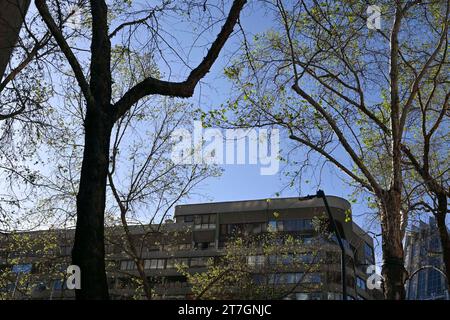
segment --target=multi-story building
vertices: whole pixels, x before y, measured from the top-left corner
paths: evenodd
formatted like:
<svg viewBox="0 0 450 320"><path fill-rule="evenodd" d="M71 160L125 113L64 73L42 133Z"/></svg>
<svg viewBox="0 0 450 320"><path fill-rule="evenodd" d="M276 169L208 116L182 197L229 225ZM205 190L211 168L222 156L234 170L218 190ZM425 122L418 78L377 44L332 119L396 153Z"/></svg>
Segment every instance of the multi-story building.
<svg viewBox="0 0 450 320"><path fill-rule="evenodd" d="M189 273L206 272L208 260L216 261L222 259L228 243L233 236L247 237L276 231L279 234L288 234L297 239L301 239L302 245L318 252L322 261L308 278L312 282L320 285L315 290L294 289L284 299L342 299L340 252L335 236L326 237L319 234L313 226L315 217L325 217L325 206L321 199L300 200L296 198L271 199L180 205L176 207L173 220L167 221L161 225L134 226L130 228L130 235L144 267L145 274L154 291L154 298L166 299L191 298L192 292L185 275L181 274L176 265L185 264ZM365 271L369 265L375 264L374 257L373 240L357 225L349 220L350 203L344 199L329 195L327 199L345 246L347 258L347 291L349 299L372 299L378 294L366 287L368 275ZM132 278L140 276L134 258L128 254L122 236L117 236L121 227L107 229L108 240L106 246L109 286L111 297L117 299L130 298L135 295ZM38 290L34 290L33 297L60 299L65 298L73 298L73 291L64 290L63 280L52 275L42 279ZM60 255L68 260L74 232L70 230L57 230L57 240ZM32 259L18 266L11 266L7 260L8 253L3 252L3 265L15 270L17 276L22 272L34 272ZM288 284L299 276L304 270L292 270L283 277L277 277L277 285ZM248 263L270 263L269 259L264 260L257 256L253 256L248 259ZM14 286L10 283L8 290L12 291Z"/></svg>
<svg viewBox="0 0 450 320"><path fill-rule="evenodd" d="M412 226L411 230L407 232L405 240L405 258L406 268L408 272L412 277L406 282L406 290L407 298L411 300L449 300L449 293L447 289L445 274L441 271L445 269L442 257L442 250L438 231L435 219L431 216L428 223L421 221L416 225Z"/></svg>

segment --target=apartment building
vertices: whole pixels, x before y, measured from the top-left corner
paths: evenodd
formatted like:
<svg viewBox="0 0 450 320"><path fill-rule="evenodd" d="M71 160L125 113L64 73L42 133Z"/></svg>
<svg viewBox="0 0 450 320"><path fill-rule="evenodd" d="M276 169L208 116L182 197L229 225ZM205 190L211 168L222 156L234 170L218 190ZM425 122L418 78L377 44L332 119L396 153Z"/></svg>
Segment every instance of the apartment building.
<svg viewBox="0 0 450 320"><path fill-rule="evenodd" d="M428 223L421 221L416 225L412 226L411 230L407 232L405 240L405 262L407 271L412 277L406 284L406 295L408 300L450 300L449 293L447 289L445 274L442 271L445 267L443 262L442 253L438 229L434 218L430 217Z"/></svg>
<svg viewBox="0 0 450 320"><path fill-rule="evenodd" d="M228 243L237 236L244 238L275 231L279 234L288 234L301 241L302 245L319 253L322 259L316 270L304 278L313 284L312 289L296 288L282 298L303 300L318 299L342 299L340 252L335 236L323 237L314 227L314 220L325 215L325 209L322 199L318 198L303 200L296 198L278 198L255 200L179 205L175 209L173 218L160 225L130 226L130 235L144 267L145 275L152 286L154 299L178 299L194 297L190 286L185 276L179 272L178 265L185 264L189 273L200 273L206 271L208 262L222 259ZM349 299L373 299L380 294L366 287L368 275L366 271L368 266L375 264L373 241L358 225L348 219L351 207L349 202L340 197L328 196L327 200L343 240L347 256L347 293ZM134 278L140 277L134 258L128 254L121 227L108 228L106 246L108 277L110 293L113 299L144 298L136 294ZM36 288L32 290L31 298L54 299L70 299L74 297L73 291L65 289L64 280L60 273L47 272ZM69 259L74 230L57 230L56 237L59 249L53 253L61 258L61 271ZM33 266L33 259L27 260L19 265L8 264L7 258L10 253L3 251L0 265L14 271L13 275L32 273L39 274L39 270ZM293 283L303 274L305 270L289 270L289 272L277 275L270 275L276 285L288 285ZM270 263L274 259L257 255L247 257L248 264L259 265ZM11 293L14 288L14 283L10 282L7 288L3 288L3 292ZM15 291L15 299L20 296Z"/></svg>

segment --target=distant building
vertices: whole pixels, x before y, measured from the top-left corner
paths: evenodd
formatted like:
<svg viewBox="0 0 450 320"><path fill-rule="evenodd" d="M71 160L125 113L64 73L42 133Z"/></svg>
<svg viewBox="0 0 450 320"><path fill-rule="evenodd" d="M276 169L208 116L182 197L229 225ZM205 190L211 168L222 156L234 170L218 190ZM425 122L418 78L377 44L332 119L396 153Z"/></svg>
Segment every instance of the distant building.
<svg viewBox="0 0 450 320"><path fill-rule="evenodd" d="M141 257L145 262L145 273L152 285L156 299L170 299L191 298L192 294L185 276L181 275L176 268L176 264L184 263L192 273L205 271L208 259L220 259L227 241L238 232L242 235L258 234L275 230L302 239L307 248L320 248L320 253L326 262L308 278L320 284L320 291L295 290L284 298L295 299L342 299L340 268L340 250L335 239L326 239L317 234L313 227L312 219L325 214L323 202L317 198L300 202L298 198L279 198L281 199L240 201L184 205L176 206L174 220L162 225L162 232L154 232L157 226L133 226L131 230L136 246L140 248ZM367 266L375 264L373 239L353 222L345 222L350 206L349 202L339 197L329 196L327 198L338 227L342 235L347 254L347 291L350 299L372 299L380 293L367 288ZM123 250L122 243L107 242L106 249L108 270L108 279L110 294L113 299L123 299L130 298L134 295L133 284L129 276L138 276L136 264ZM73 291L64 290L63 279L56 279L53 274L49 279L41 278L34 298L73 299ZM74 234L73 230L61 230L58 239L60 249L58 254L68 258ZM11 268L17 272L40 272L29 266L16 266L8 265L7 256L12 253L3 252L3 267ZM293 270L279 278L281 282L295 280L302 270ZM252 263L270 263L270 259L263 261L257 256L251 256ZM14 285L10 283L8 288L2 290L13 290ZM114 230L107 230L107 234L114 233ZM2 261L0 256L0 271Z"/></svg>
<svg viewBox="0 0 450 320"><path fill-rule="evenodd" d="M449 295L446 284L446 279L444 275L436 269L443 270L445 269L442 256L442 250L437 226L434 218L430 217L428 224L424 222L420 221L418 225L413 226L411 231L407 232L405 243L405 258L406 268L410 275L416 272L411 279L406 282L406 295L408 300L449 300Z"/></svg>

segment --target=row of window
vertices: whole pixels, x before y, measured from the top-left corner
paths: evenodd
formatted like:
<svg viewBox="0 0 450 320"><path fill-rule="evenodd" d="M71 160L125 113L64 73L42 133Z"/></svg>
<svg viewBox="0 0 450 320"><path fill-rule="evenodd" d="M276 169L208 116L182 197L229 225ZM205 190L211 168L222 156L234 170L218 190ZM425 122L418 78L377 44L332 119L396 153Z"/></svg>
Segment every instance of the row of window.
<svg viewBox="0 0 450 320"><path fill-rule="evenodd" d="M255 234L266 231L268 229L272 231L298 231L313 230L312 219L289 219L287 220L275 220L269 221L268 226L265 222L252 223L230 224L225 224L221 225L221 234L231 234L240 232L242 233ZM215 229L216 225L216 214L208 214L204 215L184 216L184 222L194 224L194 229Z"/></svg>
<svg viewBox="0 0 450 320"><path fill-rule="evenodd" d="M269 221L269 231L306 231L313 230L313 226L312 221L311 219L291 219L289 220L273 220Z"/></svg>
<svg viewBox="0 0 450 320"><path fill-rule="evenodd" d="M325 293L317 292L301 292L297 293L293 293L284 298L286 300L323 300L321 299L328 300L342 300L342 293L330 292ZM355 300L355 299L352 295L347 295L347 299L350 300ZM357 299L358 300L365 300L365 298L359 295L358 294Z"/></svg>
<svg viewBox="0 0 450 320"><path fill-rule="evenodd" d="M203 215L194 215L184 216L184 222L187 223L194 223L194 229L215 229L216 225L216 214L207 214Z"/></svg>
<svg viewBox="0 0 450 320"><path fill-rule="evenodd" d="M209 257L194 257L190 258L180 258L158 259L148 259L144 260L144 268L150 270L172 269L176 268L176 265L185 265L191 267L202 267L206 266L208 261ZM131 271L137 269L136 263L132 260L123 260L120 264L120 270L124 270Z"/></svg>
<svg viewBox="0 0 450 320"><path fill-rule="evenodd" d="M268 262L269 265L281 265L279 264L287 265L295 263L313 263L315 258L312 253L294 254L289 253L284 255L272 255L268 256L262 255L252 255L247 257L247 264L250 266L263 266Z"/></svg>
<svg viewBox="0 0 450 320"><path fill-rule="evenodd" d="M309 273L305 274L301 272L297 272L295 273L280 273L265 275L255 275L254 280L256 284L262 284L266 283L272 285L295 284L301 283L320 284L322 280L321 273Z"/></svg>
<svg viewBox="0 0 450 320"><path fill-rule="evenodd" d="M220 234L222 235L243 234L258 234L267 230L267 224L263 222L260 222L256 223L250 223L228 224L221 224L220 227Z"/></svg>

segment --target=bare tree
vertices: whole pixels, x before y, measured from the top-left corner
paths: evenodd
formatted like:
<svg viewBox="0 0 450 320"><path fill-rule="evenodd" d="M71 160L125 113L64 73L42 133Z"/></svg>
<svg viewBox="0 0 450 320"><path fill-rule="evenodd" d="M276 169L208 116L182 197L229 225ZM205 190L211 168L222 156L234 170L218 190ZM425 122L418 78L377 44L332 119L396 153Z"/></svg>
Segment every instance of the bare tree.
<svg viewBox="0 0 450 320"><path fill-rule="evenodd" d="M382 1L383 15L383 28L379 30L368 30L366 11L369 4L363 2L297 1L287 4L282 1L267 1L268 12L275 17L276 26L262 35L256 35L254 43L245 40L242 55L226 71L226 75L234 80L240 90L239 98L230 102L235 116L230 124L243 127L273 125L285 127L291 139L344 173L356 188L374 195L378 206L382 235L383 269L385 297L389 299L403 299L405 295L403 282L407 278L402 244L409 213L404 210L403 191L403 149L412 131L409 124L414 114L413 109L422 85L429 79L428 75L446 60L445 51L449 20L450 1L433 1L427 4L416 1ZM419 37L417 29L428 30L429 37ZM237 108L242 103L246 108Z"/></svg>
<svg viewBox="0 0 450 320"><path fill-rule="evenodd" d="M158 238L164 231L161 225L169 216L175 205L189 196L193 189L206 178L217 175L219 172L216 168L203 165L183 165L172 161L171 153L174 142L171 133L178 128L188 126L194 113L185 105L166 98L150 109L147 102L141 103L132 108L123 118L119 120L114 130L112 147L111 164L108 174L109 187L119 210L120 218L124 233L122 246L135 263L138 270L144 293L147 299L152 299L152 285L148 280L145 270L143 252L148 240ZM137 239L129 228L140 224L146 232ZM139 131L137 127L145 127L147 132L142 138L133 134L134 140L129 135L130 131L134 132Z"/></svg>
<svg viewBox="0 0 450 320"><path fill-rule="evenodd" d="M114 65L111 57L113 49L122 48L124 53L134 44L139 43L139 38L151 40L140 47L156 57L160 52L160 43L167 43L168 34L161 23L166 13L181 14L188 10L188 14L210 12L208 8L220 8L220 4L212 5L203 1L165 1L160 5L153 6L149 4L142 10L129 7L121 1L113 2L110 7L103 1L91 1L87 5L83 0L76 3L85 11L87 27L81 35L82 40L76 44L82 47L83 41L90 44L86 50L72 45L67 41L64 31L64 25L61 21L61 12L67 12L67 8L58 1L35 0L35 4L50 33L57 43L72 71L81 90L86 107L86 114L84 120L84 148L77 203L77 222L73 255L73 263L79 265L82 271L81 290L77 290L76 295L78 299L107 299L108 295L104 257L104 217L111 134L114 124L128 112L131 107L147 96L159 95L186 98L192 96L197 85L210 69L232 32L246 0L234 0L228 13L220 16L214 14L210 14L210 26L224 17L225 22L203 58L184 80L178 81L162 80L151 75L143 79L131 79L128 92L114 102L112 95L113 79L111 70ZM119 7L124 11L113 21L109 20L109 12L113 11ZM163 52L159 60L163 62L172 59ZM180 57L180 53L175 50L171 56ZM173 43L179 41L168 33ZM84 65L89 65L89 71L85 70ZM174 48L169 42L167 48ZM56 12L56 16L52 16L51 11ZM119 43L112 46L113 41ZM140 32L138 39L134 38Z"/></svg>

